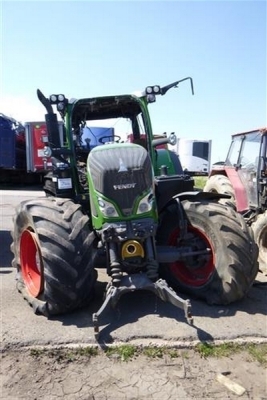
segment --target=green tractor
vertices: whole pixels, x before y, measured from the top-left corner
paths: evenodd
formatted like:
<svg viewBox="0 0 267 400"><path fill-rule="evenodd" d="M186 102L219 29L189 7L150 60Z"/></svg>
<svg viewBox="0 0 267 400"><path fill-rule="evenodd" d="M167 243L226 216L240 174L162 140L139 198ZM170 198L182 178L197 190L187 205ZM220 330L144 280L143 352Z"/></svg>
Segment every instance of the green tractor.
<svg viewBox="0 0 267 400"><path fill-rule="evenodd" d="M177 141L175 134L157 136L153 134L148 105L156 101L157 96L162 95L185 80L190 80L193 95L193 80L189 77L162 87L157 85L149 86L141 93L132 95L120 95L68 100L63 94L51 95L48 100L39 89L37 95L47 112L45 116L48 134L47 140L44 144L44 154L52 159L52 170L45 176L44 187L45 197L22 202L16 209L11 249L14 254L13 266L17 268L17 288L36 312L47 316L65 313L88 304L93 298L98 268L105 268L109 277L102 306L93 316L94 329L97 336L99 329L99 316L111 306L115 307L123 293L137 290L150 290L162 299L184 310L188 322L192 323L190 300L179 297L178 291L206 300L209 304L227 304L242 298L248 291L258 272L258 249L251 237L250 229L239 214L229 207L219 204L219 199L228 195L194 191L194 180L183 172L178 156L168 148ZM107 136L103 133L96 146L90 146L90 136L83 140L83 135L99 125L107 127ZM60 142L57 115L53 110L54 105L64 121L64 143Z"/></svg>

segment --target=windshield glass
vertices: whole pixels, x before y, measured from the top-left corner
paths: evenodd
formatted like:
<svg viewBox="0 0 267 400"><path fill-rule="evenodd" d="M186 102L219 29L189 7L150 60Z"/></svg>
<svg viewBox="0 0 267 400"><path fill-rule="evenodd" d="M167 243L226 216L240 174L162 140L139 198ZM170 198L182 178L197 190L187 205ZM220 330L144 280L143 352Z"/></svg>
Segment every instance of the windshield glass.
<svg viewBox="0 0 267 400"><path fill-rule="evenodd" d="M134 120L134 124L129 118L118 118L94 120L87 120L82 122L79 127L76 131L76 141L79 146L86 148L91 149L96 146L116 141L117 142L134 142L141 138L145 138L145 131L143 121L141 115Z"/></svg>
<svg viewBox="0 0 267 400"><path fill-rule="evenodd" d="M114 141L124 142L129 141L134 141L144 137L145 131L142 111L138 100L131 96L110 96L108 97L79 100L74 106L72 114L72 121L73 133L76 138L76 143L81 146L90 149L95 146Z"/></svg>
<svg viewBox="0 0 267 400"><path fill-rule="evenodd" d="M242 145L239 162L240 163L242 168L247 168L247 166L253 166L256 168L259 160L260 150L261 140L262 136L260 132L255 132L248 135L246 135L242 144Z"/></svg>
<svg viewBox="0 0 267 400"><path fill-rule="evenodd" d="M259 131L255 131L246 134L234 136L232 140L231 146L226 160L227 164L234 165L240 164L244 166L250 163L257 163L257 159L259 156L261 142L262 136Z"/></svg>

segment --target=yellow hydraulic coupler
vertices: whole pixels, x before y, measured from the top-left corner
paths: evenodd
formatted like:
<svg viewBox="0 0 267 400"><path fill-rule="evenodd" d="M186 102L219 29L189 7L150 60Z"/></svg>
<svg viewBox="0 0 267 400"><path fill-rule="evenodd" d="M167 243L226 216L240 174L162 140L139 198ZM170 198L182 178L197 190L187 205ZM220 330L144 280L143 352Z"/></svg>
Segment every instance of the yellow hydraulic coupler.
<svg viewBox="0 0 267 400"><path fill-rule="evenodd" d="M144 249L143 247L138 241L134 240L127 240L122 246L122 250L121 255L122 253L122 259L133 257L137 257L138 256L143 258L145 255Z"/></svg>

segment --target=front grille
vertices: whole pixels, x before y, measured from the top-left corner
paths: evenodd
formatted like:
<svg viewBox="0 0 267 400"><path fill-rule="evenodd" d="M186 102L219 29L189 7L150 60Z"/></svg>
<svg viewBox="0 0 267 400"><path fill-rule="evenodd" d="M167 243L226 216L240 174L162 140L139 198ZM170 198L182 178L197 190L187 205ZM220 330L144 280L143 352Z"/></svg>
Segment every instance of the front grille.
<svg viewBox="0 0 267 400"><path fill-rule="evenodd" d="M95 189L109 199L117 204L121 210L131 210L136 198L152 187L152 173L150 157L145 149L140 146L132 144L125 144L115 145L110 145L100 146L91 151L88 158L88 168L92 178Z"/></svg>

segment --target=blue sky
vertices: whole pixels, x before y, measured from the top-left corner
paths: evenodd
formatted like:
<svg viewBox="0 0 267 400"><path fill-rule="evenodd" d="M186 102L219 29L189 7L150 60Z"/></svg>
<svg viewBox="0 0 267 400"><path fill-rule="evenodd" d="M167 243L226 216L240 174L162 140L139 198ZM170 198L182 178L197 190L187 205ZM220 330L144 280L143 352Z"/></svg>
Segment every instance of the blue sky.
<svg viewBox="0 0 267 400"><path fill-rule="evenodd" d="M68 98L90 97L102 95L131 93L152 84L164 85L188 76L194 79L195 96L191 95L189 80L181 84L178 89L172 89L165 96L157 98L157 103L150 105L153 128L155 133L175 131L178 137L194 139L212 139L212 162L224 159L233 133L249 130L267 125L266 108L266 1L127 1L1 1L2 29L1 98L0 111L22 121L38 120L43 119L44 111L36 96L36 89L40 88L47 96L53 93L64 93Z"/></svg>

